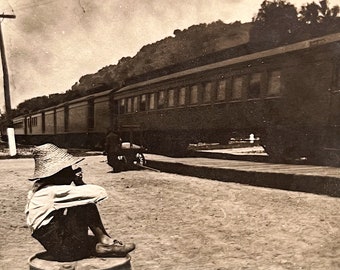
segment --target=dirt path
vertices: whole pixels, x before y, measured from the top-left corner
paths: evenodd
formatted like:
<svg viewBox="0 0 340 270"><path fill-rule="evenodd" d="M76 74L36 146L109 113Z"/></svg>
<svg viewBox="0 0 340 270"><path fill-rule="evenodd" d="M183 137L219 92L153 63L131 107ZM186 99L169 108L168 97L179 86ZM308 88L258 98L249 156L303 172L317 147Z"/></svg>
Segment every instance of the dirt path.
<svg viewBox="0 0 340 270"><path fill-rule="evenodd" d="M101 185L107 189L110 198L99 205L105 226L115 238L125 241L134 241L138 247L132 254L133 270L170 269L190 270L207 269L328 269L340 269L340 199L317 195L252 187L170 174L147 171L133 171L116 174L108 173L109 169L102 156L87 157L82 164L85 182ZM24 208L26 201L26 194L31 184L26 180L33 173L33 159L19 159L17 160L0 160L1 173L0 182L0 269L28 269L27 259L37 252L42 250L40 246L30 235L29 231L25 225Z"/></svg>

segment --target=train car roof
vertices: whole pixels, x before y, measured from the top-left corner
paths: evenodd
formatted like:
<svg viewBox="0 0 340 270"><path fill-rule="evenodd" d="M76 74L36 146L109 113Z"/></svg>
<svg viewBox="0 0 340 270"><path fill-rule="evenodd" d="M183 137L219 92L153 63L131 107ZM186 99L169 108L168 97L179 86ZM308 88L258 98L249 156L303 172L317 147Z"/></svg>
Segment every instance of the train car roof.
<svg viewBox="0 0 340 270"><path fill-rule="evenodd" d="M40 110L43 111L48 110L48 109L61 107L67 104L77 103L78 102L91 99L94 98L107 95L111 93L113 90L114 89L110 89L108 90L88 95L75 99L67 101L64 102L54 106Z"/></svg>
<svg viewBox="0 0 340 270"><path fill-rule="evenodd" d="M244 62L255 60L260 58L264 58L292 52L306 49L319 46L328 44L340 41L340 33L335 33L295 43L266 50L245 55L221 61L211 64L203 65L199 67L193 68L152 79L140 82L126 86L116 91L117 94L131 90L137 87L140 87L164 81L197 73L212 70L223 67Z"/></svg>
<svg viewBox="0 0 340 270"><path fill-rule="evenodd" d="M71 104L76 103L98 97L107 95L114 91L113 89L110 89L105 91L85 96L75 99L67 101L64 102L57 105L41 109L41 110L31 112L24 115L20 115L13 118L13 120L22 118L26 115L30 115L39 114L39 113L49 111L53 109L62 107L68 104Z"/></svg>

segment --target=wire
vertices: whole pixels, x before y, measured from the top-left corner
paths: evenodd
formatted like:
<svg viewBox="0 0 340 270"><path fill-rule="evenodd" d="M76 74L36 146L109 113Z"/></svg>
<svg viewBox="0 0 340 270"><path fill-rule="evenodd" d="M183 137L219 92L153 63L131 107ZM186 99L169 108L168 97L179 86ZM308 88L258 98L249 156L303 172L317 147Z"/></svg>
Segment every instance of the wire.
<svg viewBox="0 0 340 270"><path fill-rule="evenodd" d="M48 0L46 1L41 1L38 3L33 4L29 4L17 5L19 6L15 7L15 11L14 11L12 6L8 3L10 6L12 10L10 10L14 13L16 11L21 11L21 10L33 8L38 7L44 5L46 5L57 1L59 0ZM7 10L9 9L5 9L5 11Z"/></svg>
<svg viewBox="0 0 340 270"><path fill-rule="evenodd" d="M86 11L84 7L82 5L81 0L79 0L79 5L83 11L83 13L86 13Z"/></svg>
<svg viewBox="0 0 340 270"><path fill-rule="evenodd" d="M13 13L14 15L14 11L13 8L9 2L8 0L7 2L9 6L10 6L11 10Z"/></svg>

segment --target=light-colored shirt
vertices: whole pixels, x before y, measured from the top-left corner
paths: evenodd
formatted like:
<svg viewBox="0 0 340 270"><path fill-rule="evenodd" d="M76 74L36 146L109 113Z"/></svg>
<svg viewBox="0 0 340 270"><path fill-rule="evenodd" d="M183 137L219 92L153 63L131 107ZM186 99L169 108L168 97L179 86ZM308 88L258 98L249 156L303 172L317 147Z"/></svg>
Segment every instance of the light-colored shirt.
<svg viewBox="0 0 340 270"><path fill-rule="evenodd" d="M69 185L54 185L45 187L35 192L29 190L25 211L27 223L30 228L33 231L44 225L48 224L54 216L47 217L50 213L56 210L93 203L96 203L107 198L107 194L104 188L96 185L83 185L79 186Z"/></svg>

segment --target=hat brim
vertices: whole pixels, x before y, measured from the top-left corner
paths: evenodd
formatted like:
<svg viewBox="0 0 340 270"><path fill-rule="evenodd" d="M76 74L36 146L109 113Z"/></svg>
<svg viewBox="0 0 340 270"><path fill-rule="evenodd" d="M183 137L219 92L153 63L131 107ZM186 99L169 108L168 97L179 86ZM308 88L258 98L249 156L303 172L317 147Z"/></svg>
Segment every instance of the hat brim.
<svg viewBox="0 0 340 270"><path fill-rule="evenodd" d="M69 159L65 161L62 161L58 163L50 164L48 170L44 169L45 170L35 170L33 177L28 179L30 181L35 181L39 179L49 177L55 174L68 167L76 164L84 160L86 158L78 158L72 157L72 159Z"/></svg>

